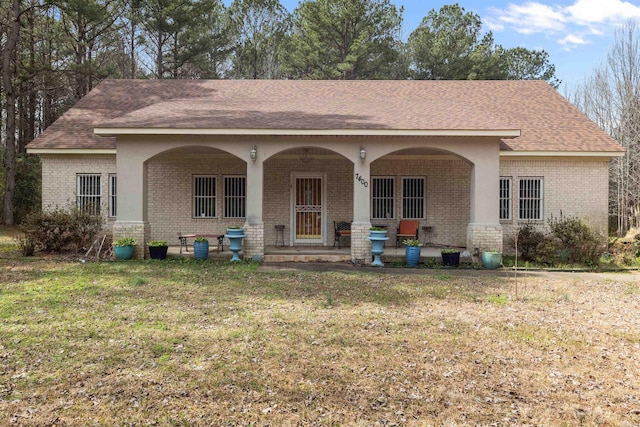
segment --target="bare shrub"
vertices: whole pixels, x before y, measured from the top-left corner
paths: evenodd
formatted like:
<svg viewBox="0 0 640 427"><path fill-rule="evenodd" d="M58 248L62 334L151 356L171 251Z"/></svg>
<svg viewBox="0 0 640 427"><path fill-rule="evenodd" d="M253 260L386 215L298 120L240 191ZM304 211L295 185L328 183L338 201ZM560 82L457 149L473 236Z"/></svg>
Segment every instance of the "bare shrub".
<svg viewBox="0 0 640 427"><path fill-rule="evenodd" d="M522 225L519 227L516 239L518 243L518 248L520 251L521 256L524 261L533 261L536 257L538 248L547 238L543 232L537 229L534 225L528 223Z"/></svg>
<svg viewBox="0 0 640 427"><path fill-rule="evenodd" d="M92 215L74 205L66 208L56 208L48 211L38 212L28 215L21 227L26 239L32 241L36 249L45 252L58 252L73 251L77 252L91 244L92 240L101 229L103 221L102 217Z"/></svg>

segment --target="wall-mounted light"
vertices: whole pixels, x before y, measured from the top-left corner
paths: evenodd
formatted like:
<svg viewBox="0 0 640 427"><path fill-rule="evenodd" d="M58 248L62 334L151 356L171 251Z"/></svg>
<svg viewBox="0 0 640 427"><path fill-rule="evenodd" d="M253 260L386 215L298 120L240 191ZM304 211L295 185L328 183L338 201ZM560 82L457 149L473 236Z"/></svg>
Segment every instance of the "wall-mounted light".
<svg viewBox="0 0 640 427"><path fill-rule="evenodd" d="M362 162L364 162L366 158L366 151L364 147L362 145L359 152L359 155Z"/></svg>
<svg viewBox="0 0 640 427"><path fill-rule="evenodd" d="M253 162L255 162L257 158L257 147L254 145L251 150L250 153L250 157Z"/></svg>

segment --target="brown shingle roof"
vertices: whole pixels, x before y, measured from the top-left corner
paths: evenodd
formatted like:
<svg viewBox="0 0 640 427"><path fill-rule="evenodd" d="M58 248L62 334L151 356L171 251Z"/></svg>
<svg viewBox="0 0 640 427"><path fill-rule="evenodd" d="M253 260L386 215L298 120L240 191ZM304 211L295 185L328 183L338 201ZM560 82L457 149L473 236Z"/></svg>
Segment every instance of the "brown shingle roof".
<svg viewBox="0 0 640 427"><path fill-rule="evenodd" d="M521 137L503 141L503 150L528 151L580 151L599 152L622 151L621 146L543 81L297 81L275 80L106 80L99 85L28 146L32 148L115 148L115 138L93 135L93 128L243 129L346 130L490 130L521 129Z"/></svg>

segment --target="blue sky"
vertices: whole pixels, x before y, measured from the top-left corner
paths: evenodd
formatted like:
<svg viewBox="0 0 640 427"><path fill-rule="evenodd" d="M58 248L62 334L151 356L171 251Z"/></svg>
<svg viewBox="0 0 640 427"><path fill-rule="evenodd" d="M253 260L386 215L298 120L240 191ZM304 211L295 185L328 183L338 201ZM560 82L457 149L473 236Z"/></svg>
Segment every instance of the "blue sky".
<svg viewBox="0 0 640 427"><path fill-rule="evenodd" d="M640 19L640 0L459 0L458 3L467 11L472 11L480 16L486 31L491 30L494 34L495 41L507 48L521 46L530 49L543 49L549 53L551 62L556 66L556 75L563 83L562 89L570 89L589 75L597 64L606 60L606 55L613 42L615 29L629 19ZM440 9L443 5L455 3L455 0L448 2L440 2L421 0L390 0L397 6L404 6L404 19L403 30L405 37L418 26L424 16L432 9ZM290 11L297 7L299 0L281 0L282 4Z"/></svg>

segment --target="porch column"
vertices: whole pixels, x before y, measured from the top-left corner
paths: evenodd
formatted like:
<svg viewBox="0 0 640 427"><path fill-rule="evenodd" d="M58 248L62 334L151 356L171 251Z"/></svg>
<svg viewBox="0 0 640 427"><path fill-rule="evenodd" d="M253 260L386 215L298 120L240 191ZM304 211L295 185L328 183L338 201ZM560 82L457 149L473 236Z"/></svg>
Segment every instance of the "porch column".
<svg viewBox="0 0 640 427"><path fill-rule="evenodd" d="M263 211L263 191L264 187L263 176L263 161L258 150L258 157L255 161L249 160L247 163L247 183L246 214L245 233L247 236L244 240L244 246L243 250L245 259L252 259L261 260L264 256L264 234Z"/></svg>
<svg viewBox="0 0 640 427"><path fill-rule="evenodd" d="M147 219L147 197L146 193L147 183L147 167L143 160L133 153L128 153L125 144L118 144L118 152L116 160L117 180L117 203L117 219L113 225L113 240L123 237L133 237L136 242L134 257L140 259L144 258L147 251L147 244L150 238L150 225Z"/></svg>
<svg viewBox="0 0 640 427"><path fill-rule="evenodd" d="M497 250L502 251L503 243L502 227L499 221L499 153L496 152L475 161L471 174L470 219L467 230L467 250L473 254L475 250Z"/></svg>
<svg viewBox="0 0 640 427"><path fill-rule="evenodd" d="M353 210L353 221L351 225L351 254L353 263L369 265L372 261L371 246L371 242L367 239L371 225L370 218L370 189L372 185L370 174L370 164L368 160L362 161L357 154L354 161Z"/></svg>

